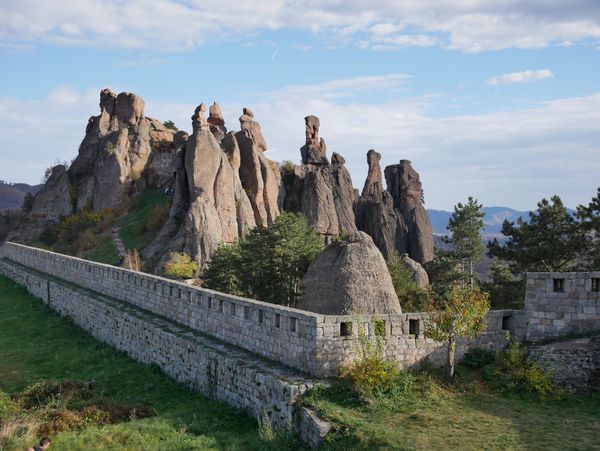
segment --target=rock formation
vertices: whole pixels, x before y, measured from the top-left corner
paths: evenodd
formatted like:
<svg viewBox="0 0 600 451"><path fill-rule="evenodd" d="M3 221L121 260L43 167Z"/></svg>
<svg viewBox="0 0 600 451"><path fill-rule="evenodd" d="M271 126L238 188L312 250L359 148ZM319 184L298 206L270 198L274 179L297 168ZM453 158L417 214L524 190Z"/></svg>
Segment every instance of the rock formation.
<svg viewBox="0 0 600 451"><path fill-rule="evenodd" d="M403 262L410 271L411 271L413 280L419 288L427 288L429 285L429 277L423 266L414 260L410 258L406 253L401 256Z"/></svg>
<svg viewBox="0 0 600 451"><path fill-rule="evenodd" d="M422 187L418 173L413 169L409 160L401 160L400 164L387 166L384 171L387 185L387 190L392 195L394 207L404 218L407 228L407 252L411 258L422 264L434 259L434 247L432 229L427 212L422 203Z"/></svg>
<svg viewBox="0 0 600 451"><path fill-rule="evenodd" d="M202 270L220 243L232 243L257 224L271 225L282 209L304 214L319 233L329 240L338 236L353 235L354 248L368 247L358 233L359 229L371 236L385 258L390 258L395 252L406 253L420 264L433 259L433 244L429 220L421 202L421 185L418 175L407 160L386 168L387 191L383 189L379 154L372 150L368 153L369 173L360 197L354 188L343 157L334 152L329 161L324 139L319 136L320 120L315 116L305 117L305 142L301 149L302 165L285 164L281 169L264 155L268 145L250 108L243 108L239 131L228 131L220 106L215 102L210 106L207 119L205 104L198 105L192 118L193 134L172 130L158 121L145 116L143 100L135 94L122 92L118 95L105 88L100 94L100 114L90 118L77 156L68 171L62 166L55 167L49 180L36 196L27 223L12 234L13 239L30 242L38 238L45 227L74 212L86 208L97 210L120 207L126 197L135 197L148 188L159 188L173 197L168 219L151 244L141 251L145 261L159 268L172 252L184 252L195 258Z"/></svg>
<svg viewBox="0 0 600 451"><path fill-rule="evenodd" d="M193 132L180 152L177 161L174 201L167 222L153 243L144 251L143 256L149 259L164 262L171 252L184 252L194 257L202 270L205 266L220 243L232 243L260 222L267 225L273 222L280 212L278 206L279 176L263 153L267 147L258 123L254 121L252 113L246 108L240 120L243 131L226 133L225 123L217 103L211 105L209 118L206 120L204 103L197 107L192 118Z"/></svg>
<svg viewBox="0 0 600 451"><path fill-rule="evenodd" d="M374 244L372 239L365 232L357 232L338 242L333 242L322 251L311 265L301 282L302 296L298 303L297 308L323 314L338 315L366 314L388 314L401 313L401 308L385 261L381 253Z"/></svg>
<svg viewBox="0 0 600 451"><path fill-rule="evenodd" d="M370 235L386 260L390 259L397 252L403 254L408 252L407 239L407 226L402 215L395 210L392 195L383 188L380 160L381 155L372 149L367 153L368 173L362 192L355 205L356 221L358 229Z"/></svg>
<svg viewBox="0 0 600 451"><path fill-rule="evenodd" d="M282 168L282 175L285 191L285 196L283 202L283 209L287 211L299 212L305 215L318 233L327 237L339 236L344 233L351 234L357 232L353 209L355 195L350 175L345 166L345 161L341 155L334 153L330 164L326 156L326 147L324 139L319 137L319 119L314 116L307 116L305 120L306 128L306 143L301 149L303 165L299 166L290 164Z"/></svg>
<svg viewBox="0 0 600 451"><path fill-rule="evenodd" d="M27 215L28 220L22 223L18 228L8 235L8 240L29 243L37 239L42 232L49 226L58 222L61 217L70 215L73 211L73 203L71 195L71 187L65 166L61 165L57 165L52 168L51 174L47 181L38 192L35 196L32 208Z"/></svg>
<svg viewBox="0 0 600 451"><path fill-rule="evenodd" d="M90 207L96 210L119 207L126 192L133 191L135 185L141 182L149 162L156 183L168 184L172 177L170 171L173 149L173 132L158 121L144 116L144 101L135 94L122 92L118 95L105 88L100 95L100 115L89 118L86 134L80 146L78 155L69 169L69 178L74 187L76 198L76 209ZM152 150L168 154L162 158L150 158Z"/></svg>
<svg viewBox="0 0 600 451"><path fill-rule="evenodd" d="M253 114L249 108L244 108L240 119L241 130L235 134L235 140L239 149L240 157L239 175L243 186L251 202L256 222L266 226L272 223L279 214L279 190L281 179L276 163L269 160L263 155L267 148L266 142L263 136L259 125L253 118ZM235 145L227 142L225 148L231 148Z"/></svg>

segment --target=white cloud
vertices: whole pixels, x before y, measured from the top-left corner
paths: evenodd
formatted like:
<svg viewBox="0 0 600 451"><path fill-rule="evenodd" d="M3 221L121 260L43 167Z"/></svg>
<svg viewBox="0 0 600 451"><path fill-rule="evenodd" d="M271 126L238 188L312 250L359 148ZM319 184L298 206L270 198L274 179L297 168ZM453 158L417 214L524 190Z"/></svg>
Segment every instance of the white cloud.
<svg viewBox="0 0 600 451"><path fill-rule="evenodd" d="M527 70L519 72L515 72L492 77L486 81L487 84L494 85L498 85L523 83L542 80L554 77L554 73L547 69L541 70Z"/></svg>
<svg viewBox="0 0 600 451"><path fill-rule="evenodd" d="M42 0L3 1L0 5L0 40L11 46L41 43L163 50L183 50L197 47L211 40L230 39L245 40L250 35L264 31L290 28L307 30L344 43L364 46L367 41L370 47L381 50L411 46L436 45L468 52L476 52L509 48L538 48L556 44L573 43L600 38L600 10L596 0L574 0L567 2L504 0L382 0L367 2L363 0L310 0L300 1L278 0L222 0L216 3L199 0L64 0L57 2Z"/></svg>
<svg viewBox="0 0 600 451"><path fill-rule="evenodd" d="M433 208L448 208L472 194L486 205L506 205L521 209L532 208L541 198L559 194L570 207L589 201L600 182L597 176L600 171L600 94L552 101L515 111L445 117L432 114L441 100L436 95L402 100L360 102L352 93L361 87L363 93L374 93L394 87L401 89L406 78L401 74L330 81L316 85L290 86L274 92L257 95L245 103L222 105L228 129L239 129L238 118L244 105L251 107L261 125L269 146L267 154L271 159L299 161L299 149L304 141L304 115L315 114L321 118L321 134L327 141L329 154L335 151L345 156L355 187L362 186L366 172L366 152L373 147L382 154L382 165L397 163L401 159L409 159L420 173L424 184L427 206ZM4 137L0 153L0 179L38 183L45 167L57 159L68 160L76 154L89 116L98 114L98 88L80 92L67 87L59 87L44 100L24 102L11 98L0 98L0 134ZM172 119L181 129L190 129L190 117L197 104L163 103L146 99L146 115L163 120ZM196 99L210 103L214 99Z"/></svg>

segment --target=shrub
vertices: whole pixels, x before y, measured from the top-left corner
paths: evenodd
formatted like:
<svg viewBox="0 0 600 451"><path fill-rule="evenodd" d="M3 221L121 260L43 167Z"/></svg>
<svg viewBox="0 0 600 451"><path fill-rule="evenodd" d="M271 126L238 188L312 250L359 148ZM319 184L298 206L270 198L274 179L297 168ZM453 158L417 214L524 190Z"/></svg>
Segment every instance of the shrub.
<svg viewBox="0 0 600 451"><path fill-rule="evenodd" d="M494 362L496 358L496 352L492 350L484 348L475 347L469 349L464 355L461 363L465 366L476 369L478 368L482 368Z"/></svg>
<svg viewBox="0 0 600 451"><path fill-rule="evenodd" d="M412 271L408 268L399 254L394 254L387 263L388 269L397 295L404 312L417 312L425 310L429 297L428 292L418 287L413 278Z"/></svg>
<svg viewBox="0 0 600 451"><path fill-rule="evenodd" d="M561 391L552 381L549 373L545 371L535 362L527 357L526 348L520 346L519 342L515 339L509 345L506 350L498 353L493 364L486 367L482 372L483 377L493 387L501 391L526 392L532 393L542 398L548 395L560 396Z"/></svg>
<svg viewBox="0 0 600 451"><path fill-rule="evenodd" d="M175 131L175 132L179 130L178 129L172 120L168 120L162 123L168 129Z"/></svg>
<svg viewBox="0 0 600 451"><path fill-rule="evenodd" d="M136 271L141 271L142 267L142 263L137 250L133 249L128 251L124 257L123 264L124 268Z"/></svg>
<svg viewBox="0 0 600 451"><path fill-rule="evenodd" d="M146 231L153 232L160 230L168 218L170 206L167 204L162 204L164 205L159 205L153 208L151 212L144 219L144 228Z"/></svg>
<svg viewBox="0 0 600 451"><path fill-rule="evenodd" d="M384 359L384 338L376 333L374 340L369 338L364 328L360 326L360 320L356 314L354 321L359 325L358 339L355 350L357 357L353 362L347 363L341 366L339 372L339 376L341 380L348 382L353 391L360 396L368 398L374 395L378 395L389 392L394 386L400 375L395 362ZM377 323L374 328L377 332Z"/></svg>
<svg viewBox="0 0 600 451"><path fill-rule="evenodd" d="M192 260L190 256L184 253L179 253L173 252L170 256L169 260L164 264L164 272L167 277L179 279L193 278L196 274L198 267L197 263Z"/></svg>
<svg viewBox="0 0 600 451"><path fill-rule="evenodd" d="M8 394L1 390L0 391L0 424L12 417L18 412L19 408L17 404L11 398Z"/></svg>

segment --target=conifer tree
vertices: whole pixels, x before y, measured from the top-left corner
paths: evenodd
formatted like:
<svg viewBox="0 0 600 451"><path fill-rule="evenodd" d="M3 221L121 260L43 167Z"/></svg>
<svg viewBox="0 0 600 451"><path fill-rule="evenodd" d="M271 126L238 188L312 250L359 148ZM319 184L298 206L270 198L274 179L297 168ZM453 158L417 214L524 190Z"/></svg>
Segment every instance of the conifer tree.
<svg viewBox="0 0 600 451"><path fill-rule="evenodd" d="M501 243L496 239L488 244L488 252L490 256L494 256L506 261L514 274L522 274L529 271L546 271L550 272L567 271L575 268L578 257L589 243L586 243L585 235L580 224L567 209L558 196L553 196L550 201L544 199L538 203L538 210L530 213L527 221L520 218L515 222L504 221L501 232L509 239L505 243Z"/></svg>
<svg viewBox="0 0 600 451"><path fill-rule="evenodd" d="M478 204L477 200L470 196L466 204L459 203L454 207L454 211L449 221L447 228L452 233L452 237L446 237L445 241L453 245L452 255L456 260L459 266L459 271L465 274L470 288L474 288L476 275L474 269L475 264L481 261L486 247L482 244L481 230L484 226L483 220L485 213L481 211L482 205Z"/></svg>

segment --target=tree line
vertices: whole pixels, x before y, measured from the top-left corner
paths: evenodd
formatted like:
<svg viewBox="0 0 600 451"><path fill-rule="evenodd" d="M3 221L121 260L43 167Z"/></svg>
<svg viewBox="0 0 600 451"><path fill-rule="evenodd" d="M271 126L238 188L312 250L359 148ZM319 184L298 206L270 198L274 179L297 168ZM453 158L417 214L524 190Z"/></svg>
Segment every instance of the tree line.
<svg viewBox="0 0 600 451"><path fill-rule="evenodd" d="M482 241L481 232L484 228L484 213L481 205L474 197L469 197L466 203L457 203L447 226L450 233L443 241L451 245L450 250L438 251L436 259L426 266L432 280L432 288L436 291L443 291L453 284L465 285L471 288L478 286L490 293L493 308L518 308L523 299L526 272L550 272L600 270L600 189L587 205L579 205L573 213L566 208L559 196L543 199L537 205L537 209L530 212L526 218L520 218L516 221L504 221L501 231L504 238L491 240L485 247ZM486 252L492 260L490 281L481 281L474 266L481 261Z"/></svg>

